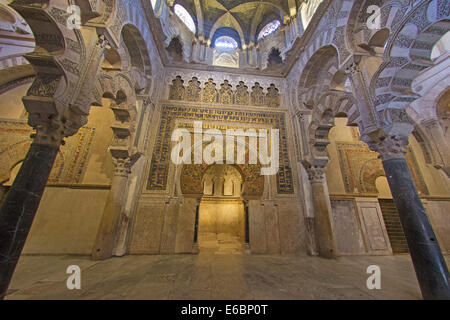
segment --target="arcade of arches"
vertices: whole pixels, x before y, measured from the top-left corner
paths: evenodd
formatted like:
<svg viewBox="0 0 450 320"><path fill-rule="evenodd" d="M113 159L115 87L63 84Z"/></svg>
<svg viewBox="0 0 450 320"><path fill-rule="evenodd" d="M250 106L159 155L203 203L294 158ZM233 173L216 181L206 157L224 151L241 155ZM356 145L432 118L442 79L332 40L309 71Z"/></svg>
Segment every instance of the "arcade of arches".
<svg viewBox="0 0 450 320"><path fill-rule="evenodd" d="M424 299L450 299L450 279L444 256L450 254L450 3L445 0L301 0L285 1L109 0L89 1L45 0L0 0L0 297L13 298L22 277L20 260L70 255L88 256L84 263L124 258L132 266L134 257L169 255L188 254L191 260L229 257L247 263L263 256L272 261L302 261L330 259L338 266L346 260L368 256L382 265L385 258L410 259L418 282L417 290ZM228 147L216 142L232 130L242 142L243 163L228 162ZM172 161L176 130L183 132L182 142L194 141L192 159L181 164ZM268 165L261 157L252 162L252 153L267 152L278 159L276 175L261 174ZM209 153L216 163L194 160L198 152L202 155ZM374 20L367 8L374 5L380 7L380 16ZM67 8L76 5L75 19ZM240 147L232 142L238 160ZM280 150L273 149L274 135ZM199 145L197 129L203 132Z"/></svg>

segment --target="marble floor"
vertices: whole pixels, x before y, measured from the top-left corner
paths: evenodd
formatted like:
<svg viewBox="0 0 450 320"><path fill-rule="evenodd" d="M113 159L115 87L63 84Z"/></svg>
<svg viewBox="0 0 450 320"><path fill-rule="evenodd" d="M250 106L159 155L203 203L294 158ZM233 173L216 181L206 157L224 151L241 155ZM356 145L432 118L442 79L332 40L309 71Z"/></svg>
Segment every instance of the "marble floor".
<svg viewBox="0 0 450 320"><path fill-rule="evenodd" d="M201 231L198 235L198 243L200 252L204 253L217 254L244 254L244 245L241 239L237 236L231 234L225 233L218 233L220 234L212 233L201 233Z"/></svg>
<svg viewBox="0 0 450 320"><path fill-rule="evenodd" d="M421 299L420 293L409 256L373 256L341 257L336 261L307 256L274 256L218 254L203 254L196 255L179 255L165 256L137 255L113 258L103 261L92 261L86 256L22 256L17 267L6 299ZM381 269L381 290L367 290L366 281L369 276L366 272L368 265L378 265ZM66 272L68 265L78 265L81 270L81 290L67 290L66 281L69 276ZM450 256L446 256L448 264Z"/></svg>

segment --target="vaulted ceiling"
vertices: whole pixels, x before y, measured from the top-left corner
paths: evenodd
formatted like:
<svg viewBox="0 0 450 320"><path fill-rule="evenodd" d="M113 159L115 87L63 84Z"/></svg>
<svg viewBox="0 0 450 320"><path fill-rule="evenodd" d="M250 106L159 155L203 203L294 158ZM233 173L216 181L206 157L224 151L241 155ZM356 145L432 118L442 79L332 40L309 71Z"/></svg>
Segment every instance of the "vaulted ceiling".
<svg viewBox="0 0 450 320"><path fill-rule="evenodd" d="M268 23L274 20L279 20L282 22L293 11L289 9L298 7L299 0L267 0L263 1L259 0L255 1L231 0L178 0L173 3L178 3L184 7L191 15L195 22L198 35L203 35L207 39L212 38L217 30L224 30L220 28L230 28L236 30L239 35L241 41L247 43L256 42L259 31Z"/></svg>

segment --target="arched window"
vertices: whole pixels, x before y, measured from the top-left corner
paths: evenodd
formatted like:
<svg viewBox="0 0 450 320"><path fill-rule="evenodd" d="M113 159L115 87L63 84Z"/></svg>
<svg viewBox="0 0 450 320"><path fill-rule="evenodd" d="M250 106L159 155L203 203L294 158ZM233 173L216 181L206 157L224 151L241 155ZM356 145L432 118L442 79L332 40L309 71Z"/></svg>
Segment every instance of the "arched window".
<svg viewBox="0 0 450 320"><path fill-rule="evenodd" d="M280 21L278 20L274 20L263 27L260 32L257 39L258 41L272 33L278 29L280 25Z"/></svg>
<svg viewBox="0 0 450 320"><path fill-rule="evenodd" d="M237 49L238 48L238 44L234 38L227 36L221 36L217 38L214 43L214 47L219 51L233 51Z"/></svg>
<svg viewBox="0 0 450 320"><path fill-rule="evenodd" d="M181 19L188 28L190 30L195 34L196 30L195 24L191 16L186 9L182 6L178 4L175 4L174 7L174 11L177 16Z"/></svg>

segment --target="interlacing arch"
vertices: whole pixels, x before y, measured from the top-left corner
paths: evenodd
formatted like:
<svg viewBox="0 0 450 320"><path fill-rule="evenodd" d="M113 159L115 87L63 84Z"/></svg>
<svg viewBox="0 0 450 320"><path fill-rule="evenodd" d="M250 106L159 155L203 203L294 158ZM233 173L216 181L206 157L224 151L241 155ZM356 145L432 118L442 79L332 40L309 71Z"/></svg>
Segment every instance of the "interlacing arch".
<svg viewBox="0 0 450 320"><path fill-rule="evenodd" d="M136 105L136 94L134 89L133 82L126 74L120 72L116 72L112 73L103 72L98 74L96 83L95 84L95 91L97 94L93 97L96 99L92 101L91 105L101 106L102 104L101 99L106 95L112 96L116 98L118 91L122 91L126 96L128 105Z"/></svg>
<svg viewBox="0 0 450 320"><path fill-rule="evenodd" d="M449 16L450 10L450 3L445 0L425 0L416 2L406 1L367 1L363 4L355 5L353 14L358 18L352 31L356 34L350 42L359 47L369 46L370 39L378 31L385 28L390 31L389 36L386 40L382 63L372 78L370 85L370 92L374 99L375 108L382 123L387 124L395 120L398 114L394 109L405 109L413 101L418 98L411 87L412 82L418 73L432 65L431 58L431 51L434 45L450 28ZM366 25L370 14L366 12L369 5L381 5L381 14L380 27L375 30L369 30Z"/></svg>
<svg viewBox="0 0 450 320"><path fill-rule="evenodd" d="M299 79L298 98L301 106L304 107L311 108L318 100L323 93L331 88L331 83L334 76L338 70L338 52L335 46L331 45L326 45L316 50L305 65Z"/></svg>
<svg viewBox="0 0 450 320"><path fill-rule="evenodd" d="M76 98L81 90L86 76L86 62L89 52L89 48L93 48L90 42L84 37L79 29L69 29L65 23L70 15L65 11L70 2L59 0L48 0L31 6L31 1L14 1L9 5L20 13L29 25L35 37L36 45L35 51L24 56L30 63L36 71L36 78L23 99L24 105L29 114L29 124L37 130L39 135L43 133L43 139L59 143L63 136L73 135L87 121L88 107L76 102ZM50 132L46 132L50 124L54 127L61 127L63 132L62 137L51 136Z"/></svg>

